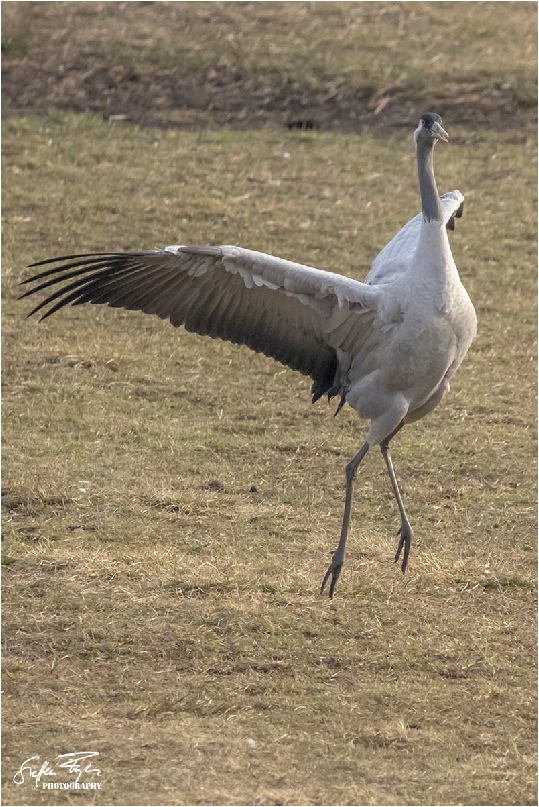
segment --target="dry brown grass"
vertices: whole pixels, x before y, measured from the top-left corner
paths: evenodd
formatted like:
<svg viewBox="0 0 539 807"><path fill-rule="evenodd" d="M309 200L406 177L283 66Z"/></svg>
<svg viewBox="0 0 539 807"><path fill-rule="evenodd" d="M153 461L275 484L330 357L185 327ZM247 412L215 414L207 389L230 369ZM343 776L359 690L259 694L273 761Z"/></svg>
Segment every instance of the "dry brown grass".
<svg viewBox="0 0 539 807"><path fill-rule="evenodd" d="M537 8L530 2L490 3L307 2L115 3L3 3L2 8L3 65L9 79L3 85L3 104L9 109L47 108L93 110L108 115L123 115L135 123L196 127L220 124L249 127L309 119L324 129L356 130L370 124L408 125L434 103L441 113L476 127L480 122L497 129L521 127L534 120L537 103Z"/></svg>
<svg viewBox="0 0 539 807"><path fill-rule="evenodd" d="M323 403L310 407L307 380L258 355L185 333L145 316L91 307L68 310L42 324L22 319L29 308L15 299L27 262L78 249L152 247L177 242L237 243L361 277L375 253L418 207L411 139L400 134L364 135L288 132L175 132L105 124L94 116L55 114L5 120L3 136L4 601L3 628L4 804L31 804L32 787L12 784L13 774L25 757L89 748L100 751L103 791L95 795L34 793L40 804L535 804L536 584L535 386L536 328L536 141L522 132L477 131L445 120L453 142L436 154L440 189L460 187L467 197L465 216L452 237L455 258L478 309L479 336L443 407L395 440L394 458L418 540L405 578L392 564L398 518L381 459L373 452L359 476L347 563L333 606L317 592L341 519L344 466L361 441L363 426L350 409L335 418Z"/></svg>

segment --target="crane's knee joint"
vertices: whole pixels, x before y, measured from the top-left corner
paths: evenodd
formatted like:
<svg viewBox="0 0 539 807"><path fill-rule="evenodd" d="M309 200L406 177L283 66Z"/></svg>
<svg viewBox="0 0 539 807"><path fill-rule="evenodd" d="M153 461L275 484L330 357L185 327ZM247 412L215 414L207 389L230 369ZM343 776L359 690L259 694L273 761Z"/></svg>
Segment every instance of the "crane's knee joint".
<svg viewBox="0 0 539 807"><path fill-rule="evenodd" d="M345 471L346 475L346 479L348 483L354 481L357 475L357 468L358 468L357 464L352 461L346 467Z"/></svg>

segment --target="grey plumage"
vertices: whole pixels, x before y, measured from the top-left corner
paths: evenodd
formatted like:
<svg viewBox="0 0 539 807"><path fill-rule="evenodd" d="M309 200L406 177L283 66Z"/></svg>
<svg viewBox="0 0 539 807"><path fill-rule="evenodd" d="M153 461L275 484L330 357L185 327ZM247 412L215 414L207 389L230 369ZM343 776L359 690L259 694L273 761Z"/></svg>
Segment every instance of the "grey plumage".
<svg viewBox="0 0 539 807"><path fill-rule="evenodd" d="M402 426L428 414L442 399L476 332L475 312L454 265L445 229L454 228L454 218L462 215L463 196L458 190L438 197L433 170L433 148L436 140L448 140L439 116L432 113L422 116L415 135L422 210L381 250L364 282L235 246L173 246L158 250L127 253L79 254L40 261L32 267L48 267L23 282L35 284L22 297L45 291L49 293L30 313L42 312L43 320L66 305L103 304L153 314L196 333L243 344L313 378L312 402L324 395L340 397L339 409L345 401L371 423L363 446L346 469L346 502L340 541L322 583L322 591L329 578L331 598L343 564L351 511L353 485L359 464L371 447L379 443L402 519L396 561L403 550L402 570L406 569L412 536L389 453L389 442Z"/></svg>

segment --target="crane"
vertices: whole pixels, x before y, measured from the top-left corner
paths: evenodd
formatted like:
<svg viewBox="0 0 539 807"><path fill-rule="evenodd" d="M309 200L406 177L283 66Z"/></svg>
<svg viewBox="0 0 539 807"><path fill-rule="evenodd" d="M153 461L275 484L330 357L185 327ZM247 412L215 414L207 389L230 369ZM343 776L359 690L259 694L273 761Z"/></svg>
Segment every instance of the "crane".
<svg viewBox="0 0 539 807"><path fill-rule="evenodd" d="M320 587L322 594L328 581L331 599L343 566L351 514L353 489L359 466L370 448L380 446L401 518L395 562L402 556L401 569L406 572L413 534L399 489L390 453L390 440L406 425L425 416L439 404L475 336L477 327L475 309L460 279L451 251L447 231L462 214L464 196L457 190L438 196L433 167L434 144L449 140L438 113L423 114L414 133L422 210L377 255L364 282L236 246L174 246L137 252L73 254L39 261L28 268L47 267L22 282L34 284L21 298L56 287L27 316L42 311L43 320L66 305L101 304L152 314L195 333L248 346L312 378L312 403L325 395L339 398L337 413L346 402L369 424L362 446L346 467L345 505L340 538Z"/></svg>

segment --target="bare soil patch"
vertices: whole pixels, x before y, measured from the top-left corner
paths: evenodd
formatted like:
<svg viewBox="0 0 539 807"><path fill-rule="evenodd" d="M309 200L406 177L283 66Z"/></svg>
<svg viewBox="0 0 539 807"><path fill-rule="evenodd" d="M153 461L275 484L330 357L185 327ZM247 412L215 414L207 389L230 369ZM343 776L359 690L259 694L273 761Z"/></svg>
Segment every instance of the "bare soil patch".
<svg viewBox="0 0 539 807"><path fill-rule="evenodd" d="M105 119L114 118L145 126L169 126L193 129L215 125L241 129L274 126L294 128L353 131L376 125L407 126L418 118L430 100L424 94L414 95L402 88L389 95L381 94L370 84L354 84L344 78L314 86L307 84L300 85L291 79L280 82L271 76L258 80L243 76L240 71L219 67L185 77L176 69L154 69L143 74L123 65L111 65L97 59L82 59L50 65L45 69L34 60L26 59L5 62L3 90L4 114L12 114L37 108L52 107L64 110L102 113ZM488 127L517 129L530 126L536 121L536 110L519 102L511 93L501 90L482 97L473 86L455 100L454 87L448 86L447 97L439 98L437 108L453 121L477 125L488 123Z"/></svg>
<svg viewBox="0 0 539 807"><path fill-rule="evenodd" d="M478 2L459 14L445 4L351 3L314 4L258 3L90 3L13 3L3 10L3 66L2 99L4 116L49 108L82 112L90 111L144 126L162 126L194 129L225 125L237 129L272 126L329 130L357 131L374 126L407 126L433 105L456 124L468 124L474 128L517 129L536 127L536 46L532 44L537 18L530 3L512 3L511 15L500 28L501 14ZM521 24L522 48L517 56L504 44L510 24ZM456 54L444 53L448 38L452 38ZM469 41L472 29L478 36Z"/></svg>

